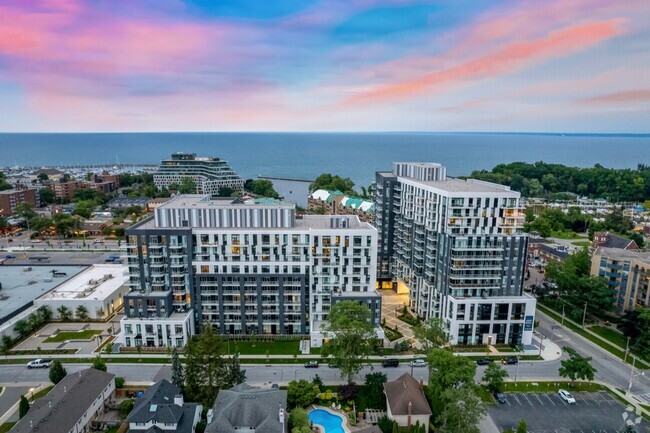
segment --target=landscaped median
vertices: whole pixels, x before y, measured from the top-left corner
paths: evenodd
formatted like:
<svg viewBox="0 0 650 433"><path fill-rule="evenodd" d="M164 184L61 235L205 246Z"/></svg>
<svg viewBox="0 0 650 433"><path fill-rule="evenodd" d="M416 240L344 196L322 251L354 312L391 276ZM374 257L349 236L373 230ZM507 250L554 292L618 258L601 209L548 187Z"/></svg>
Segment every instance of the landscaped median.
<svg viewBox="0 0 650 433"><path fill-rule="evenodd" d="M625 357L625 351L616 347L613 345L608 343L598 336L593 333L583 329L565 317L564 325L571 330L619 358L624 361ZM546 315L558 322L562 322L562 317L551 309L539 303L537 305L537 309ZM635 363L636 368L645 369L650 368L648 364L638 359ZM633 358L629 355L627 358L627 364L633 364Z"/></svg>

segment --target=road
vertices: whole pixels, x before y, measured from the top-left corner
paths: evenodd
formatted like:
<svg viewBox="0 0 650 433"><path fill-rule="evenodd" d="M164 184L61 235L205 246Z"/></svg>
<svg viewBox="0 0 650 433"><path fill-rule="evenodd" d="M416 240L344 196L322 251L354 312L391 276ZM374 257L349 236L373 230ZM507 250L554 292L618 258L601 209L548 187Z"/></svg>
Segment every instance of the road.
<svg viewBox="0 0 650 433"><path fill-rule="evenodd" d="M567 328L563 327L538 310L536 318L541 325L536 329L547 337L551 337L560 347L570 346L583 356L592 357L592 365L598 370L595 376L596 379L624 390L628 389L632 369L630 365L624 363ZM645 402L650 404L650 379L646 371L645 375L638 375L632 379L632 393ZM544 370L548 364L557 364L556 371L559 366L559 360L554 363L544 363ZM640 373L635 369L634 374Z"/></svg>

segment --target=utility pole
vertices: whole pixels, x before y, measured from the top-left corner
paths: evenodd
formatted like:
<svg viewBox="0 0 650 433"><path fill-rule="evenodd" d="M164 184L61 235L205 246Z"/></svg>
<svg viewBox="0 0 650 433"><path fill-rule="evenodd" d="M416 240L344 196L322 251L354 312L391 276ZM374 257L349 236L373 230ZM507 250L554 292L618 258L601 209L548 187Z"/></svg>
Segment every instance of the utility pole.
<svg viewBox="0 0 650 433"><path fill-rule="evenodd" d="M585 323L586 319L587 307L588 303L586 300L585 304L583 316L582 326L583 330L585 327Z"/></svg>
<svg viewBox="0 0 650 433"><path fill-rule="evenodd" d="M624 362L626 362L629 351L630 338L628 335L626 347L625 351Z"/></svg>
<svg viewBox="0 0 650 433"><path fill-rule="evenodd" d="M562 319L561 324L563 327L564 322L565 312L565 303L563 302L562 315Z"/></svg>

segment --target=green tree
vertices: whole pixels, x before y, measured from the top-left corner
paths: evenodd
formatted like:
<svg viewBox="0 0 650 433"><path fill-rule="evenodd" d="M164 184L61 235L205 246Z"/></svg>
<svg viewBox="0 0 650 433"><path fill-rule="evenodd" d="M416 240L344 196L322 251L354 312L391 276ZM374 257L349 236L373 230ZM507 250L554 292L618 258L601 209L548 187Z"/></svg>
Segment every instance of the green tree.
<svg viewBox="0 0 650 433"><path fill-rule="evenodd" d="M246 189L255 194L259 196L264 197L274 198L278 199L279 195L275 189L274 190L273 184L270 180L264 179L256 179L254 180L250 179L245 182Z"/></svg>
<svg viewBox="0 0 650 433"><path fill-rule="evenodd" d="M455 356L451 350L438 348L431 350L427 358L429 365L429 385L427 389L433 408L433 413L440 413L444 405L444 398L443 394L445 390L466 387L473 387L476 370L476 364L465 357L459 356Z"/></svg>
<svg viewBox="0 0 650 433"><path fill-rule="evenodd" d="M341 301L336 303L331 307L327 322L323 327L323 331L332 338L321 350L324 355L332 356L335 363L339 366L341 377L352 383L354 376L362 369L364 361L373 351L372 341L375 335L370 321L371 317L370 310L365 306L353 301Z"/></svg>
<svg viewBox="0 0 650 433"><path fill-rule="evenodd" d="M440 414L440 426L436 431L440 433L481 433L478 424L486 412L485 407L471 387L463 386L458 388L449 388L444 391L442 397L444 404L442 412Z"/></svg>
<svg viewBox="0 0 650 433"><path fill-rule="evenodd" d="M47 187L44 187L39 189L39 195L41 203L46 204L51 204L56 202L56 198L54 193L51 189Z"/></svg>
<svg viewBox="0 0 650 433"><path fill-rule="evenodd" d="M25 396L21 395L19 402L19 419L21 419L26 415L30 408L30 406L29 402Z"/></svg>
<svg viewBox="0 0 650 433"><path fill-rule="evenodd" d="M181 362L180 357L175 347L172 354L171 372L172 376L172 383L177 386L182 390L183 390L185 384L185 380L183 371L183 367Z"/></svg>
<svg viewBox="0 0 650 433"><path fill-rule="evenodd" d="M63 305L56 309L59 314L61 321L65 321L70 320L71 317L71 313L69 309L64 305Z"/></svg>
<svg viewBox="0 0 650 433"><path fill-rule="evenodd" d="M178 188L178 191L182 194L193 194L197 192L196 189L196 183L193 178L189 177L183 177L181 181L181 183Z"/></svg>
<svg viewBox="0 0 650 433"><path fill-rule="evenodd" d="M492 392L499 391L504 382L504 379L509 376L508 372L503 369L499 364L495 363L490 363L487 367L482 378L483 382L485 382L488 389Z"/></svg>
<svg viewBox="0 0 650 433"><path fill-rule="evenodd" d="M36 313L39 317L41 322L41 324L49 322L52 320L52 315L53 315L52 311L50 307L45 305L43 305L37 308Z"/></svg>
<svg viewBox="0 0 650 433"><path fill-rule="evenodd" d="M93 360L91 367L98 370L106 372L107 371L107 367L106 363L103 358L102 359L100 355L97 355Z"/></svg>
<svg viewBox="0 0 650 433"><path fill-rule="evenodd" d="M242 370L239 359L239 354L235 353L228 364L226 374L225 382L224 387L229 388L245 382L246 378L246 370Z"/></svg>
<svg viewBox="0 0 650 433"><path fill-rule="evenodd" d="M390 433L399 432L399 427L397 423L393 420L390 419L386 416L384 416L378 419L377 425L381 431L383 433Z"/></svg>
<svg viewBox="0 0 650 433"><path fill-rule="evenodd" d="M384 385L387 380L386 374L379 372L366 374L365 380L365 384L366 406L369 408L385 410L386 408L386 401L384 393Z"/></svg>
<svg viewBox="0 0 650 433"><path fill-rule="evenodd" d="M297 407L291 411L288 421L289 431L293 432L293 430L297 428L300 429L304 426L309 427L310 423L309 424L308 416L306 410L301 408Z"/></svg>
<svg viewBox="0 0 650 433"><path fill-rule="evenodd" d="M49 377L50 381L56 385L67 375L67 371L63 366L60 360L54 360L50 369L49 373Z"/></svg>
<svg viewBox="0 0 650 433"><path fill-rule="evenodd" d="M635 322L635 334L632 338L632 343L635 349L637 349L643 356L650 356L650 307L642 307L636 309L637 313Z"/></svg>
<svg viewBox="0 0 650 433"><path fill-rule="evenodd" d="M219 390L223 386L223 382L227 367L223 356L226 350L223 340L215 333L210 325L206 324L201 334L193 336L187 345L185 354L186 364L185 368L186 394L192 400L201 400L207 405L211 405Z"/></svg>
<svg viewBox="0 0 650 433"><path fill-rule="evenodd" d="M236 192L236 190L232 188L224 186L223 186L219 188L217 196L220 197L232 197Z"/></svg>
<svg viewBox="0 0 650 433"><path fill-rule="evenodd" d="M88 316L88 311L86 307L82 305L80 305L76 308L75 312L76 318L81 321L87 320Z"/></svg>
<svg viewBox="0 0 650 433"><path fill-rule="evenodd" d="M525 419L521 419L517 427L516 432L517 433L527 433L527 425Z"/></svg>
<svg viewBox="0 0 650 433"><path fill-rule="evenodd" d="M0 353L1 353L6 357L8 356L14 343L13 339L8 335L4 334L6 335L2 335L2 337L0 340Z"/></svg>
<svg viewBox="0 0 650 433"><path fill-rule="evenodd" d="M308 381L303 379L296 381L295 379L289 383L287 391L287 403L289 408L292 409L296 407L304 408L313 403L320 392L319 387Z"/></svg>
<svg viewBox="0 0 650 433"><path fill-rule="evenodd" d="M561 377L565 377L570 379L572 383L577 379L592 381L597 370L590 364L592 357L584 357L579 354L573 349L569 347L564 347L564 351L569 355L569 358L561 361L561 366L558 372Z"/></svg>
<svg viewBox="0 0 650 433"><path fill-rule="evenodd" d="M53 218L53 224L55 228L57 234L62 237L68 237L70 230L81 228L81 223L79 219L66 214L60 214L56 214Z"/></svg>
<svg viewBox="0 0 650 433"><path fill-rule="evenodd" d="M24 338L28 336L32 331L32 327L28 321L23 319L21 319L16 322L14 326L14 331L18 334L20 338Z"/></svg>
<svg viewBox="0 0 650 433"><path fill-rule="evenodd" d="M428 353L431 349L443 347L449 343L451 338L443 319L439 318L430 318L424 323L413 328L415 338L421 343L421 352Z"/></svg>
<svg viewBox="0 0 650 433"><path fill-rule="evenodd" d="M319 189L332 190L338 190L346 194L357 196L359 194L354 189L354 182L349 178L343 178L337 175L333 175L329 173L325 173L318 176L310 186L310 191L314 191Z"/></svg>
<svg viewBox="0 0 650 433"><path fill-rule="evenodd" d="M119 406L119 412L120 416L122 419L126 419L132 410L134 406L135 402L133 399L129 399L121 402Z"/></svg>
<svg viewBox="0 0 650 433"><path fill-rule="evenodd" d="M26 221L30 220L37 216L36 212L34 211L34 207L30 203L24 202L17 205L14 209L14 214L22 218Z"/></svg>

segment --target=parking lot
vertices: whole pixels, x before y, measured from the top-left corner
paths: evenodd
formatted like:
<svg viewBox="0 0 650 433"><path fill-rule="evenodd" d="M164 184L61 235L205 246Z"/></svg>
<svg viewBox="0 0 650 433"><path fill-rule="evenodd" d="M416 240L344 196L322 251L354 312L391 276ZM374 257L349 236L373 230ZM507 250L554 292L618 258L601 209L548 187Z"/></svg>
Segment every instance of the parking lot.
<svg viewBox="0 0 650 433"><path fill-rule="evenodd" d="M487 410L500 431L510 428L516 429L517 424L522 418L526 420L528 433L617 433L623 426L623 420L622 415L626 407L607 392L576 392L572 394L576 401L576 405L571 405L560 399L557 393L520 393L506 394L506 403L490 406ZM650 432L650 424L645 421L637 431L641 432Z"/></svg>

